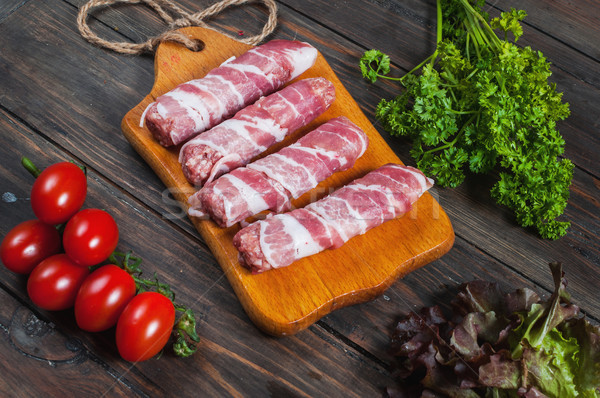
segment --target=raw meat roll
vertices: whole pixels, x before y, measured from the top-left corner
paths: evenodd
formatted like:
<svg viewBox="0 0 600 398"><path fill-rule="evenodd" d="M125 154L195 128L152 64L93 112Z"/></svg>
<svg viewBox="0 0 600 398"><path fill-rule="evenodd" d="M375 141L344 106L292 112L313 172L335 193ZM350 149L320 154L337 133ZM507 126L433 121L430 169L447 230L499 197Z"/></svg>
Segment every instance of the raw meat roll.
<svg viewBox="0 0 600 398"><path fill-rule="evenodd" d="M277 90L312 66L317 58L317 50L309 44L297 41L273 40L260 46L256 47L210 71L205 77L184 83L159 97L146 110L142 118L156 139L164 146L176 145L214 126L256 100Z"/></svg>
<svg viewBox="0 0 600 398"><path fill-rule="evenodd" d="M230 119L199 135L182 146L179 157L183 172L189 182L199 187L236 168L245 165L272 145L284 139L286 135L304 126L328 109L335 97L334 85L326 79L318 77L298 81L270 95L243 109Z"/></svg>
<svg viewBox="0 0 600 398"><path fill-rule="evenodd" d="M412 204L427 190L433 185L433 181L416 168L394 164L386 164L336 191L330 195L303 208L271 216L263 220L257 221L242 229L234 236L233 243L238 250L241 264L255 273L287 266L299 259L322 251L329 248L337 248L353 237L363 234L369 230L410 210Z"/></svg>
<svg viewBox="0 0 600 398"><path fill-rule="evenodd" d="M334 173L350 168L365 151L368 144L368 139L365 133L347 118L343 116L328 121L301 138L295 143L244 167L238 168L209 183L190 197L189 215L202 216L208 215L220 226L227 227L265 210L279 212L290 209L290 198L297 198Z"/></svg>

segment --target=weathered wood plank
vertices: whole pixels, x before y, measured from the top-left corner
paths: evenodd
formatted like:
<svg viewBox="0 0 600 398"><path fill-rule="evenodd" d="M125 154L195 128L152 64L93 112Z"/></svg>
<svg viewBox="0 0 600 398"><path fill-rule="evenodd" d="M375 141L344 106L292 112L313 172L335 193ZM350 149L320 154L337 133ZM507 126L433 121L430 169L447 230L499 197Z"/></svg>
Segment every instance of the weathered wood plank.
<svg viewBox="0 0 600 398"><path fill-rule="evenodd" d="M4 397L27 397L44 395L53 396L61 395L70 396L96 396L102 393L108 385L111 389L110 396L121 397L128 397L134 394L139 396L139 391L129 388L126 378L117 380L106 367L94 360L95 354L88 351L79 340L62 332L59 326L41 319L33 312L5 291L0 288L0 335L0 351L3 370L0 385L0 394Z"/></svg>
<svg viewBox="0 0 600 398"><path fill-rule="evenodd" d="M4 0L0 5L0 22L9 15L26 2L27 1L21 0Z"/></svg>
<svg viewBox="0 0 600 398"><path fill-rule="evenodd" d="M382 51L391 56L393 62L399 67L407 71L411 69L435 51L436 33L436 5L435 0L420 0L400 1L374 0L359 2L351 2L336 0L325 3L318 0L308 0L300 2L289 0L281 0L286 7L281 6L283 18L289 14L284 11L287 7L310 18L306 23L314 22L310 28L318 33L319 26L335 26L336 33L368 49L374 48ZM329 40L335 42L339 40Z"/></svg>
<svg viewBox="0 0 600 398"><path fill-rule="evenodd" d="M124 188L134 192L167 215L174 207L165 203L167 194L161 182L129 145L120 132L120 122L125 113L143 98L143 93L150 90L153 79L152 59L148 57L127 57L96 48L81 38L75 27L76 8L59 0L25 5L1 24L3 55L0 59L0 69L2 73L0 104L57 145L65 149L114 181L120 181ZM127 169L131 176L124 179L118 177ZM108 34L119 37L112 29L104 28ZM178 223L183 227L193 231L189 223ZM35 20L30 19L31 14L39 15Z"/></svg>
<svg viewBox="0 0 600 398"><path fill-rule="evenodd" d="M88 19L89 25L93 31L98 33L101 38L105 38L101 25L106 24L121 34L121 39L109 35L117 41L128 41L140 43L169 29L168 24L156 13L149 7L141 3L129 5L120 4L107 7L100 7L93 10ZM236 6L231 6L223 10L218 14L206 19L205 23L218 30L225 32L233 37L242 38L259 34L267 21L267 9L259 2L251 2ZM215 1L207 0L196 1L192 0L182 0L174 3L188 14L198 13L213 5ZM78 8L85 4L88 0L63 0ZM173 18L178 18L182 16L174 12L170 12ZM164 8L169 11L174 11L166 7Z"/></svg>
<svg viewBox="0 0 600 398"><path fill-rule="evenodd" d="M120 220L126 220L124 247L143 250L149 274L155 270L176 284L181 302L192 302L200 317L201 350L194 358L180 362L167 353L161 362L147 362L131 368L118 358L111 333L92 335L78 331L69 313L37 313L68 341L78 340L89 357L71 367L39 368L12 352L0 356L11 365L8 390L21 387L26 395L40 395L46 385L27 384L19 375L36 371L53 387L62 372L73 374L93 365L94 384L111 395L123 395L129 390L142 396L188 395L199 390L212 395L351 395L378 395L390 379L382 363L391 360L386 353L390 328L398 316L420 306L446 302L457 283L477 277L502 281L506 287L529 285L536 290L552 288L546 262L563 259L574 300L598 319L598 303L594 289L598 282L598 222L597 127L597 63L592 57L579 57L580 46L574 48L533 29L537 42L557 67L556 79L572 106L573 116L560 127L567 140L567 153L579 166L567 215L576 222L569 235L558 242L544 242L513 224L511 215L492 203L488 196L490 179L476 178L458 190L438 190L440 201L452 218L459 237L451 253L396 283L383 296L372 302L334 312L317 325L295 337L276 340L261 335L249 321L213 259L186 220L164 221L165 215L179 209L163 195L164 187L122 138L118 127L123 114L150 90L153 73L151 57L125 57L95 48L82 40L74 28L75 7L56 1L30 6L0 21L0 73L0 105L16 116L1 124L1 143L12 142L19 135L16 146L4 145L0 152L5 162L1 167L0 190L13 192L19 199L8 207L1 203L2 235L19 216L32 215L26 197L31 178L16 165L20 153L34 154L40 163L51 163L56 155L76 157L91 166L92 200L88 203L116 210ZM378 2L373 4L394 13L381 31L374 25L367 30L342 23L344 2L314 3L317 13L302 13L303 2L282 3L277 37L297 37L315 43L371 118L379 97L394 95L396 86L388 84L369 85L360 78L356 62L362 51L397 27L393 22L397 17L406 34L405 45L385 44L402 55L396 64L407 69L427 55L420 41L431 44L433 27L427 25L431 4ZM116 16L106 13L100 16L108 25L97 27L109 37L120 38L120 33L142 39L125 28L137 20L136 11L122 8ZM23 280L2 269L0 298L3 302L28 303ZM251 31L253 20L241 24L232 12L231 21L218 19L217 24ZM400 155L409 163L407 144L383 134ZM365 18L366 2L356 2L349 12ZM79 379L57 387L59 392L74 393ZM141 25L151 34L159 22ZM39 20L28 22L32 14L41 12ZM338 26L339 36L325 26ZM35 129L35 133L23 128L22 122ZM264 16L260 9L248 13ZM120 377L124 384L110 383ZM52 343L43 348L64 346ZM183 384L175 377L183 374ZM365 351L379 358L374 361Z"/></svg>
<svg viewBox="0 0 600 398"><path fill-rule="evenodd" d="M593 59L597 62L600 61L600 42L596 40L585 40L589 38L591 32L597 32L600 24L600 15L598 11L598 3L593 0L581 0L577 1L557 0L550 3L540 0L501 0L493 2L493 6L507 12L511 7L526 10L528 15L525 21L541 32L545 32L555 40L562 42Z"/></svg>
<svg viewBox="0 0 600 398"><path fill-rule="evenodd" d="M121 116L150 90L153 73L150 57L124 57L95 48L82 40L74 28L75 10L55 2L46 7L38 3L28 13L39 12L48 23L27 23L27 13L12 26L2 25L2 42L0 103L47 138L91 165L95 175L120 182L121 187L150 207L140 211L159 214L178 207L166 203L162 195L164 188L122 138L118 127ZM513 224L511 215L494 205L488 198L490 180L476 178L459 190L439 190L440 201L453 220L461 241L445 258L395 284L388 295L393 300L393 291L398 288L411 305L439 302L441 284L450 284L447 279L480 275L502 280L506 264L513 268L514 283L520 282L519 273L549 288L551 284L546 266L558 253L565 261L568 275L579 274L573 293L575 300L585 300L584 310L598 305L593 289L598 260L597 232L598 180L578 170L573 197L566 216L575 218L576 224L567 238L558 242L544 242ZM388 34L394 26L389 24L382 33L365 33L353 44L325 28L315 20L319 13L307 17L282 6L277 37L297 37L311 41L323 52L353 95L370 115L379 98L393 95L397 89L391 84L370 85L360 78L357 63L358 58L373 36ZM223 379L234 379L240 375L222 369L231 365L239 352L228 353L225 361L223 353L239 339L249 346L261 347L265 342L251 333L220 342L218 336L238 323L252 329L226 284L220 280L218 287L200 308L210 322L216 324L204 331L216 341L207 344L210 361L194 367L201 375L210 374L209 391L231 393L242 383L220 384L220 371L226 374ZM581 78L558 70L559 88L575 87L563 90L572 107L573 115L560 127L567 140L567 155L589 171L598 170L594 163L598 145L595 135L598 123L595 107L598 97L592 83L582 85ZM371 303L339 311L326 318L324 322L378 356L384 357L385 333L397 309L382 297ZM267 353L251 354L261 356L277 355L277 349L284 349L291 356L293 351L313 341L303 336L304 340L286 339L274 348L267 343ZM422 59L417 51L420 45L415 38L398 50L409 54L401 56L409 68ZM244 371L261 392L270 391L262 372L251 367ZM102 352L112 343L109 335L86 342L92 352ZM399 139L385 137L408 163L408 146ZM305 364L298 370L307 383L316 377ZM98 27L109 37L120 38L107 19L108 27ZM156 232L143 229L134 235L146 239L156 236ZM145 374L155 372L157 366L148 364L139 379L144 381ZM154 253L161 263L166 256L173 266L178 261L169 255ZM282 386L269 374L272 389ZM198 266L192 255L181 258ZM78 69L68 68L68 63L87 66ZM224 315L231 307L235 309L236 316ZM146 390L161 393L159 387L153 385ZM188 226L187 220L176 223L185 230ZM18 24L24 24L31 32L22 32ZM277 366L269 363L270 372L277 373ZM202 264L212 261L204 252ZM434 35L423 33L424 41L430 40ZM117 356L113 351L106 355L113 361ZM67 63L60 60L65 54L70 54ZM151 216L149 223L161 222ZM35 39L38 35L45 38L38 43ZM568 55L570 63L578 59ZM364 29L350 29L360 34ZM7 176L14 174L14 170L7 170ZM598 69L589 68L591 75Z"/></svg>
<svg viewBox="0 0 600 398"><path fill-rule="evenodd" d="M439 305L444 311L449 310L449 303L456 293L458 286L462 283L477 279L493 281L497 281L502 289L508 291L520 287L528 287L541 294L547 294L549 290L534 283L520 274L519 270L512 270L483 251L474 247L463 239L457 238L453 249L442 258L410 274L393 284L381 297L362 305L342 309L327 316L322 321L362 348L388 363L393 362L389 351L391 334L396 322L402 317L425 306ZM549 267L541 272L550 274ZM530 263L524 262L522 267L527 267Z"/></svg>

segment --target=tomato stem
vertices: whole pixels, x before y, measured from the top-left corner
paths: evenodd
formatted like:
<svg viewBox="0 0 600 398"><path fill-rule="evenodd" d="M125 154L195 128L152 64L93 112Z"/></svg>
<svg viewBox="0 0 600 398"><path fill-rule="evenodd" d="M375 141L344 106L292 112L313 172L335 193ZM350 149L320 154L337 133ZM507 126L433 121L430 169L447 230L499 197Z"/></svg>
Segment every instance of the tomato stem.
<svg viewBox="0 0 600 398"><path fill-rule="evenodd" d="M79 167L83 172L86 177L87 177L87 167L82 165L79 165L72 160L70 160L70 162Z"/></svg>
<svg viewBox="0 0 600 398"><path fill-rule="evenodd" d="M22 155L21 159L21 163L26 170L35 178L36 178L41 174L42 170L41 170L28 158Z"/></svg>
<svg viewBox="0 0 600 398"><path fill-rule="evenodd" d="M42 170L37 167L30 159L22 155L21 159L21 163L24 167L32 176L36 178L41 174ZM87 168L84 166L78 165L72 160L69 161L74 164L82 170L87 177Z"/></svg>
<svg viewBox="0 0 600 398"><path fill-rule="evenodd" d="M131 251L125 253L116 251L110 255L108 260L114 264L121 267L132 276L136 284L137 294L146 291L155 291L170 299L175 309L182 314L174 325L173 332L175 339L173 346L175 354L181 357L188 357L198 350L196 344L200 339L196 332L196 319L193 311L185 306L175 303L175 295L171 288L168 284L159 281L156 272L153 279L145 279L141 278L142 272L141 265L142 259L133 255Z"/></svg>
<svg viewBox="0 0 600 398"><path fill-rule="evenodd" d="M188 357L198 350L196 343L200 341L200 339L196 332L196 320L192 310L184 307L175 305L176 311L182 311L183 313L174 327L174 332L177 338L173 348L177 356Z"/></svg>

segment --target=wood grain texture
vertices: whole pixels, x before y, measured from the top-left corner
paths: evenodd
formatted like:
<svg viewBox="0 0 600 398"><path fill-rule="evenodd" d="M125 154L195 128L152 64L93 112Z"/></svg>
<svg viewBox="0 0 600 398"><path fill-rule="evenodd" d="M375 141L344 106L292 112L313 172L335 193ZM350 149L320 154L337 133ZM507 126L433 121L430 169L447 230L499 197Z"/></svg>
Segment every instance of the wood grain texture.
<svg viewBox="0 0 600 398"><path fill-rule="evenodd" d="M528 15L524 21L525 23L533 26L540 31L552 31L552 37L578 50L597 61L600 60L600 41L583 39L596 30L600 21L600 13L598 13L598 3L594 0L580 0L576 1L566 0L554 0L551 5L539 0L522 0L518 2L507 0L497 0L489 3L505 11L509 11L511 7L520 9L529 10Z"/></svg>
<svg viewBox="0 0 600 398"><path fill-rule="evenodd" d="M246 311L255 324L266 333L279 336L293 334L309 326L323 316L338 308L370 300L382 293L396 279L440 257L451 248L454 240L453 230L447 215L430 194L424 194L405 217L388 222L364 235L354 238L339 249L326 251L300 260L288 267L254 275L239 265L237 252L231 242L239 226L223 229L218 227L212 222L192 217L192 221L219 262ZM179 148L165 149L156 142L146 128L140 126L140 118L149 103L178 84L202 76L228 58L246 52L250 47L210 30L199 28L186 28L185 33L205 42L205 50L195 53L175 44L163 43L157 52L155 60L156 79L152 92L123 118L122 127L125 136L182 204L187 204L187 199L194 191L183 175L177 159ZM299 78L322 76L331 81L336 88L336 99L330 109L310 124L273 147L270 152L288 144L330 118L345 115L362 128L369 138L369 148L351 170L334 175L292 203L294 207L301 207L308 203L386 163L402 163L377 132L345 89L322 55L319 55L315 65Z"/></svg>
<svg viewBox="0 0 600 398"><path fill-rule="evenodd" d="M123 228L122 247L144 255L144 270L174 284L179 300L196 310L201 344L198 354L182 361L167 353L160 359L132 365L118 358L112 333L92 334L79 331L71 313L40 311L28 300L24 279L0 266L0 323L7 328L15 314L39 319L25 324L52 329L53 338L32 335L26 344L51 358L73 359L66 343L78 341L84 346L72 363L33 360L11 345L12 333L4 328L0 344L0 395L14 397L51 396L99 396L182 397L211 396L362 397L381 396L385 387L395 382L388 339L398 318L425 305L445 305L460 283L478 278L499 282L506 288L527 287L549 295L554 287L546 264L551 260L563 260L572 298L592 322L600 321L600 303L597 292L600 281L600 186L598 161L600 64L594 52L600 42L597 1L489 0L490 14L516 7L528 10L521 44L542 50L552 63L555 82L571 104L572 116L559 126L576 169L566 218L574 222L566 237L557 242L542 241L534 232L517 227L510 212L492 202L488 191L494 179L470 176L460 189L432 188L431 193L450 216L457 239L448 254L394 282L382 295L368 302L335 310L302 332L283 338L271 338L253 325L212 253L153 170L129 144L119 127L124 115L150 92L154 79L153 56L125 57L93 46L80 37L75 24L77 9L88 0L0 0L0 180L0 193L11 192L18 198L16 202L0 202L0 236L23 219L33 217L28 198L32 177L18 164L20 154L28 154L41 166L72 158L87 166L90 175L89 206L99 206L114 212ZM411 164L409 143L384 132L373 115L380 98L391 98L401 90L398 84L382 82L372 85L361 78L357 59L370 47L390 51L396 75L413 67L432 51L435 36L435 0L278 0L279 19L273 38L306 40L315 45L382 137L405 163ZM166 28L144 5L112 7L95 12L89 23L103 37L121 41L140 41ZM250 36L267 19L262 7L246 5L206 22L213 26ZM212 4L214 0L174 0L190 12Z"/></svg>
<svg viewBox="0 0 600 398"><path fill-rule="evenodd" d="M118 397L129 397L133 392L102 369L102 365L92 360L89 353L81 341L58 330L55 324L43 320L4 291L0 290L0 348L3 354L2 360L7 366L3 366L2 379L0 383L0 396L8 397L57 396L61 395L70 396L75 393L79 396L95 396L97 385L112 385L111 396ZM30 379L44 380L44 383L24 383L22 371L17 367L8 365L16 363L27 364Z"/></svg>
<svg viewBox="0 0 600 398"><path fill-rule="evenodd" d="M7 17L16 10L17 8L23 4L23 0L3 0L0 4L0 21Z"/></svg>

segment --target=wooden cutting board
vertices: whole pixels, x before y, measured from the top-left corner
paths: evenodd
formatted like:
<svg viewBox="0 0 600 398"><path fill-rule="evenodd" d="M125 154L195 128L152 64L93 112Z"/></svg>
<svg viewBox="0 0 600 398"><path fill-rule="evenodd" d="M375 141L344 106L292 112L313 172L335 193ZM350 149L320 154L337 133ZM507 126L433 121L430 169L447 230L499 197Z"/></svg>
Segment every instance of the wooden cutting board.
<svg viewBox="0 0 600 398"><path fill-rule="evenodd" d="M239 226L222 229L212 221L190 218L218 261L246 312L254 323L266 333L277 336L294 334L336 309L370 300L381 294L398 278L442 256L453 246L454 232L447 215L430 193L426 193L417 202L410 213L398 219L390 221L358 237L353 238L340 248L326 251L300 260L288 267L253 275L239 265L237 251L232 244L232 239ZM193 52L180 45L169 43L160 44L155 56L155 83L149 95L125 115L121 125L124 135L137 152L141 155L186 210L188 197L195 191L185 178L178 162L178 148L166 149L157 143L145 126L140 128L140 118L149 103L182 82L201 77L230 57L242 54L251 47L208 29L192 27L181 29L185 33L202 41L205 45L203 51ZM372 125L337 77L320 53L315 65L298 78L324 76L336 86L336 99L330 109L308 126L271 149L269 153L289 144L322 123L334 117L345 115L365 131L370 141L367 151L350 170L336 174L292 203L297 208L317 199L388 162L402 163Z"/></svg>

